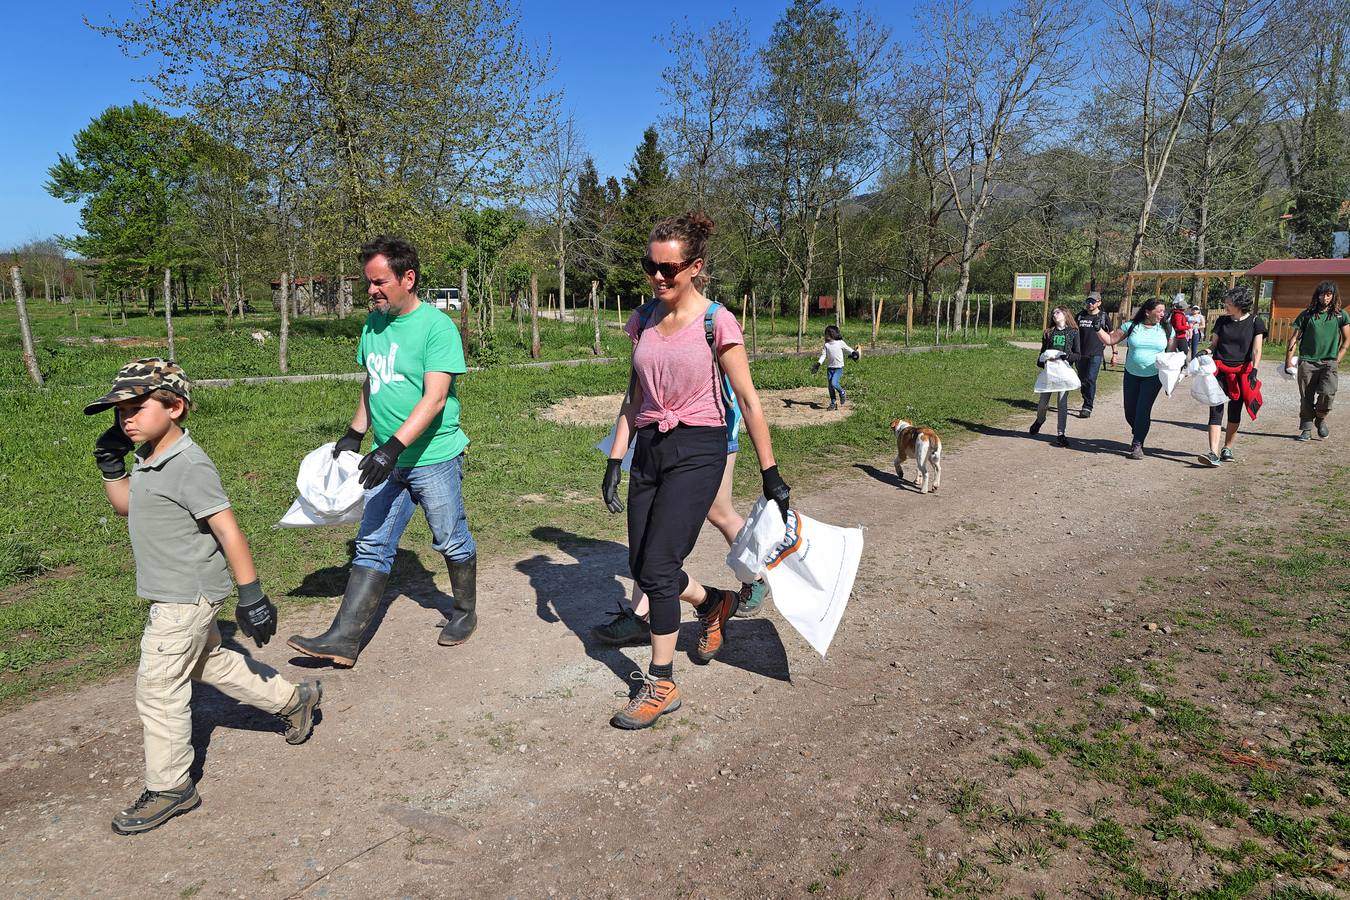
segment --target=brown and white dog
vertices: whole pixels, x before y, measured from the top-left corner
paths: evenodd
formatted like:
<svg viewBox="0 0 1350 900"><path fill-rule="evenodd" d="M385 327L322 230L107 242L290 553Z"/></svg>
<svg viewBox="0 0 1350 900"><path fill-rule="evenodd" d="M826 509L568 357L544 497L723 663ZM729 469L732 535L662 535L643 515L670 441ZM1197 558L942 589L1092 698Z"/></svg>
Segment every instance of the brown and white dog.
<svg viewBox="0 0 1350 900"><path fill-rule="evenodd" d="M920 486L921 493L929 493L930 479L932 492L939 491L941 478L941 439L932 428L915 426L904 420L898 419L891 422L891 429L897 437L897 456L895 462L895 471L903 484L904 478L902 466L908 458L914 458L919 472L914 483Z"/></svg>

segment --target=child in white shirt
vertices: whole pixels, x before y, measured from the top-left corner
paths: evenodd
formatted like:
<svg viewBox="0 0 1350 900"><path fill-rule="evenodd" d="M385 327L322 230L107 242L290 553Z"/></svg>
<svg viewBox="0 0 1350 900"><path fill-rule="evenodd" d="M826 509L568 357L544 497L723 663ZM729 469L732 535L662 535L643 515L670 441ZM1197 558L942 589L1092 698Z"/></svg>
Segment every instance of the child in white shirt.
<svg viewBox="0 0 1350 900"><path fill-rule="evenodd" d="M842 334L836 325L831 324L825 328L825 344L817 361L812 368L812 374L817 373L822 364L826 365L830 403L827 410L835 410L846 403L846 394L842 387L841 381L845 355L854 360L860 359L860 351L851 347L842 339Z"/></svg>

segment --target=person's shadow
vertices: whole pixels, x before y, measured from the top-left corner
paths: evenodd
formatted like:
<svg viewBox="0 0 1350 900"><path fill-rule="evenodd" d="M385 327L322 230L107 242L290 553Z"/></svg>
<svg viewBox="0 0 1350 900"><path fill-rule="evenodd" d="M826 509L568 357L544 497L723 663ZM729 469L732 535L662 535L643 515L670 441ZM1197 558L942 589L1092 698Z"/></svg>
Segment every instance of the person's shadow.
<svg viewBox="0 0 1350 900"><path fill-rule="evenodd" d="M236 730L268 732L280 735L286 730L286 725L273 715L227 696L212 686L194 681L191 702L191 744L195 753L188 773L196 783L202 778L214 730L221 727ZM239 634L236 623L220 621L218 625L222 647L239 653L245 657L245 664L264 678L281 678L280 673L254 660L249 649L253 645L251 639ZM315 725L322 721L322 709L315 713Z"/></svg>
<svg viewBox="0 0 1350 900"><path fill-rule="evenodd" d="M627 547L612 541L588 538L552 526L539 526L530 533L536 540L553 544L576 560L562 563L540 553L516 564L517 569L528 576L536 596L537 614L544 622L564 624L581 640L589 657L608 666L616 677L635 690L629 674L644 669L618 648L602 644L591 635L591 629L602 622L607 606L611 614L626 606L627 594L618 576L629 568ZM756 674L785 681L791 681L785 648L773 624L765 619L733 619L727 626L727 644L716 660ZM676 650L691 655L698 642L698 621L682 622Z"/></svg>
<svg viewBox="0 0 1350 900"><path fill-rule="evenodd" d="M382 624L394 597L403 593L423 608L438 613L438 618L428 618L428 626L441 627L449 613L452 598L436 585L434 573L426 568L417 554L410 550L398 548L381 603L361 640L360 649L364 650ZM301 597L341 597L345 591L350 568L349 564L326 567L309 573L289 595ZM299 654L289 660L290 664L300 668L330 668L335 665L330 660ZM355 555L355 541L348 541L348 559Z"/></svg>
<svg viewBox="0 0 1350 900"><path fill-rule="evenodd" d="M791 408L801 406L816 410L825 410L824 405L818 401L806 401L783 397L780 401L785 408Z"/></svg>

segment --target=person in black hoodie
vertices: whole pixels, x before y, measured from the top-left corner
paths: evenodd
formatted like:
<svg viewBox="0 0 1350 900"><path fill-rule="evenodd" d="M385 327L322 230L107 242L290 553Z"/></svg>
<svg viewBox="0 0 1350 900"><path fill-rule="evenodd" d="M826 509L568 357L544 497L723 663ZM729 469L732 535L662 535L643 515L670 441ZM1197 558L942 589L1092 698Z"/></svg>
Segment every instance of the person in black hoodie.
<svg viewBox="0 0 1350 900"><path fill-rule="evenodd" d="M1109 317L1102 310L1102 299L1099 292L1093 291L1088 294L1083 309L1078 313L1076 323L1079 335L1080 353L1076 368L1081 382L1082 409L1079 416L1086 419L1091 415L1095 402L1098 376L1103 364L1104 346L1097 333L1098 329L1110 332Z"/></svg>
<svg viewBox="0 0 1350 900"><path fill-rule="evenodd" d="M1079 332L1068 309L1064 307L1056 307L1052 312L1053 326L1044 332L1041 348L1042 355L1048 350L1056 350L1065 353L1064 361L1075 366L1079 360ZM1056 443L1062 447L1070 446L1066 433L1068 401L1068 391L1059 391L1058 396ZM1036 419L1029 428L1030 434L1037 434L1046 420L1051 393L1040 393ZM1044 368L1045 364L1038 358L1037 366Z"/></svg>

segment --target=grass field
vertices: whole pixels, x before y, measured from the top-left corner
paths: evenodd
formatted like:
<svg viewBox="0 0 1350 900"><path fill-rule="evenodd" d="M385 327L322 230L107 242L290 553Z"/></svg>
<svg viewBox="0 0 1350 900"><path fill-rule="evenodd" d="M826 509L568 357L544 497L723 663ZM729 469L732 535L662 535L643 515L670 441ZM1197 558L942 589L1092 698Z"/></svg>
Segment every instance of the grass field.
<svg viewBox="0 0 1350 900"><path fill-rule="evenodd" d="M118 366L147 348L66 347L58 324L43 317L39 331L53 387L0 390L0 412L7 423L0 442L7 463L0 474L0 703L15 702L43 688L96 676L132 661L146 606L134 597L134 576L125 525L107 506L89 451L109 416L84 417L81 406L102 391ZM494 368L461 379L465 429L472 438L465 488L472 528L485 554L517 552L531 542L530 531L543 524L604 538L622 539L623 519L606 514L596 496L603 465L592 445L605 429L558 425L537 419L538 411L569 395L619 393L627 380L625 363L541 370ZM342 434L358 393L350 382L198 389L189 429L214 459L255 551L264 585L280 604L313 602L341 593L355 529L271 530L293 498L296 466L305 452ZM1030 405L1034 372L1025 353L1001 346L986 350L870 357L849 366L848 381L854 416L828 425L775 431L775 449L786 479L804 489L856 462L873 462L894 445L886 423L896 415L947 428L951 440L959 440L962 422L993 422ZM191 377L267 373L271 358L252 354L252 341L204 316L180 318L180 356ZM321 336L306 335L306 321L297 324L298 369L352 371L357 319L325 323ZM414 522L395 570L395 578L444 577L427 547L429 537L419 516ZM824 384L800 359L778 358L754 364L756 383L765 390ZM749 451L740 460L738 486L747 498L759 491L755 460ZM553 352L567 349L562 333L573 326L554 323L560 335ZM242 326L250 330L264 323L254 318Z"/></svg>

